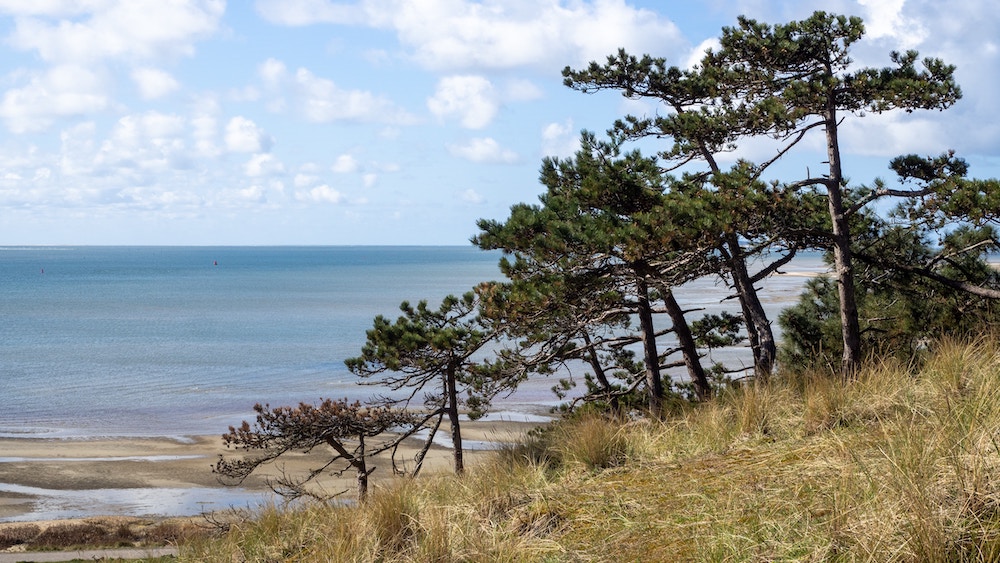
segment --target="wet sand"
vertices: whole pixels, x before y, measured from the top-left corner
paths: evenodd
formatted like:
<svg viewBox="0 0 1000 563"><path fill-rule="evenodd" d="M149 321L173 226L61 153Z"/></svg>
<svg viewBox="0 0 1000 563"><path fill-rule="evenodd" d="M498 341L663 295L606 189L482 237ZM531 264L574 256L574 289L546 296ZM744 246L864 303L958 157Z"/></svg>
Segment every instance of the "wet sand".
<svg viewBox="0 0 1000 563"><path fill-rule="evenodd" d="M182 440L162 438L66 439L0 438L0 521L38 521L109 514L137 516L187 516L234 506L260 504L274 498L266 482L266 477L280 474L281 469L293 474L320 467L329 457L329 448L321 447L309 454L297 453L284 456L275 464L262 467L238 488L224 486L210 470L220 455L235 456L243 453L225 449L220 436L202 436ZM503 419L463 423L463 438L471 447L464 452L467 463L475 463L484 453L483 449L491 443L512 441L538 425L538 421L512 421ZM438 442L446 435L439 430L438 438L427 458L423 471L446 471L451 469L452 451ZM355 487L353 472L347 472L342 476L325 476L319 483L327 493L346 491L345 499L353 499ZM423 441L414 438L405 441L396 454L397 463L412 468L412 460ZM371 478L374 483L393 477L392 465L387 453L370 462L377 468Z"/></svg>

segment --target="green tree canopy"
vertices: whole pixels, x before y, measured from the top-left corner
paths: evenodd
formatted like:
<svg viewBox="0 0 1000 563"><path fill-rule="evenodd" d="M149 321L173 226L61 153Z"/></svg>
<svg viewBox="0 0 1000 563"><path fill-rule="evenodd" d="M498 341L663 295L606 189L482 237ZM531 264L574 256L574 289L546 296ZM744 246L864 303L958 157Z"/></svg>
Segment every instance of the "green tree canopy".
<svg viewBox="0 0 1000 563"><path fill-rule="evenodd" d="M382 398L388 404L409 404L423 392L423 405L427 409L425 421L437 419L427 443L428 447L443 417L449 417L453 445L455 470L460 473L464 470L460 417L463 408L471 419L482 417L496 393L513 387L516 382L499 378L489 362L476 356L495 339L497 333L479 320L477 293L470 291L460 297L447 296L438 309L431 309L425 301L420 301L416 307L405 301L400 306L401 314L394 322L380 315L375 318L373 328L367 331L367 339L360 356L346 360L346 365L351 372L367 380L365 383L403 392L403 398Z"/></svg>

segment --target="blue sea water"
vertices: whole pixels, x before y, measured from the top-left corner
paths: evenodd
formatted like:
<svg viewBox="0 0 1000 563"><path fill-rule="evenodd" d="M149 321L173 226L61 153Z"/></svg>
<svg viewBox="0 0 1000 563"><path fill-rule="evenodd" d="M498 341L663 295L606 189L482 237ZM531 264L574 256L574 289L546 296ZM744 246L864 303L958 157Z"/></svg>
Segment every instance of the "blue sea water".
<svg viewBox="0 0 1000 563"><path fill-rule="evenodd" d="M344 365L344 359L359 354L375 314L396 315L401 301L427 299L434 305L447 294L469 291L477 282L499 278L498 255L467 247L26 247L0 249L0 435L61 436L185 435L218 433L249 415L255 402L283 405L329 397L367 398L376 390L359 386Z"/></svg>
<svg viewBox="0 0 1000 563"><path fill-rule="evenodd" d="M252 406L258 402L279 406L343 397L363 400L385 390L359 385L343 360L359 354L375 315L396 316L401 301L426 299L434 306L446 295L465 292L479 282L501 278L497 265L500 254L463 247L0 247L0 436L33 438L216 435L252 416ZM241 489L205 488L92 489L77 491L35 488L0 482L0 493L31 496L31 510L1 520L31 520L113 514L180 516L233 506L256 506L270 498ZM817 254L796 259L785 271L762 284L761 297L772 316L796 298L805 279L825 269ZM733 308L719 281L706 277L675 291L691 317ZM498 400L497 411L542 412L558 401L549 389L555 381L540 379L523 384L515 395ZM710 360L749 364L750 351L744 346L714 351ZM0 463L26 461L4 457Z"/></svg>
<svg viewBox="0 0 1000 563"><path fill-rule="evenodd" d="M172 436L216 434L250 416L255 402L284 405L330 397L369 398L380 390L361 385L344 367L345 359L359 354L375 314L396 315L401 301L427 299L434 306L446 295L463 293L482 281L499 279L498 255L469 247L32 247L0 248L0 436L61 437L84 436ZM680 289L677 296L689 309L723 310L725 291L708 278ZM769 279L761 296L773 310L796 297L805 277L793 275ZM519 397L531 405L556 402L548 389L555 382L543 381ZM744 348L716 352L713 360L749 362L749 351ZM809 275L823 268L816 255L789 268Z"/></svg>

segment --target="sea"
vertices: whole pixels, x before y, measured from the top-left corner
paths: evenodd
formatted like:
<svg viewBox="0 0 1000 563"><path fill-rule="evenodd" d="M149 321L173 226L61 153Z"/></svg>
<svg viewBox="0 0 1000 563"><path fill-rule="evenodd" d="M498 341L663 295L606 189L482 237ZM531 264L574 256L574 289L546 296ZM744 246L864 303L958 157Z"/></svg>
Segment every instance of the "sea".
<svg viewBox="0 0 1000 563"><path fill-rule="evenodd" d="M243 420L252 420L255 403L279 406L344 397L363 401L387 391L363 384L345 368L345 359L359 355L375 315L398 316L400 302L426 300L435 308L446 295L467 292L480 282L503 279L497 263L502 255L469 246L327 247L0 247L0 438L80 439L114 437L166 437L183 440L190 436L219 435ZM63 491L0 483L0 491L35 496L34 510L11 519L24 520L88 516L107 513L166 516L196 514L205 509L250 503L251 494L242 490L175 489ZM761 296L773 319L781 308L795 301L806 278L826 270L819 255L805 255L761 285ZM544 415L562 401L550 391L556 380L543 378L526 382L514 394L496 399L493 416L521 421ZM676 294L693 319L704 312L737 311L727 289L708 277L679 288ZM711 361L750 366L750 349L740 346L712 352ZM581 380L582 372L562 375Z"/></svg>
<svg viewBox="0 0 1000 563"><path fill-rule="evenodd" d="M290 405L327 398L368 399L382 390L363 384L345 368L344 359L359 355L375 315L398 316L400 302L426 300L435 308L445 296L471 290L478 282L503 279L497 264L501 255L469 246L425 247L0 247L0 437L180 436L217 434L251 416L253 404ZM796 299L805 277L825 268L816 254L798 260L762 286L762 299L774 311ZM677 296L695 319L703 311L735 310L726 290L709 278L681 288ZM520 393L498 400L501 407L521 411L546 409L558 402L549 390L555 381L530 382ZM722 360L749 363L748 349L722 351Z"/></svg>

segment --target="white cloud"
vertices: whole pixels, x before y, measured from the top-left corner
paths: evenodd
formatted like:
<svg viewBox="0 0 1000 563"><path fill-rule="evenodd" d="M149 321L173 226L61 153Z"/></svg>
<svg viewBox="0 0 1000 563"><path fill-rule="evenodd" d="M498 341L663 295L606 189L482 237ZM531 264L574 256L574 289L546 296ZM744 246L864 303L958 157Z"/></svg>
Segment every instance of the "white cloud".
<svg viewBox="0 0 1000 563"><path fill-rule="evenodd" d="M367 173L362 176L363 187L367 188L371 188L375 186L378 182L378 175L375 173Z"/></svg>
<svg viewBox="0 0 1000 563"><path fill-rule="evenodd" d="M342 202L344 198L342 193L325 184L313 188L307 191L301 191L296 193L296 199L303 201L309 201L313 202L338 204Z"/></svg>
<svg viewBox="0 0 1000 563"><path fill-rule="evenodd" d="M153 68L138 68L132 71L131 76L137 87L142 98L149 100L163 97L170 94L179 89L180 85L175 78L165 71Z"/></svg>
<svg viewBox="0 0 1000 563"><path fill-rule="evenodd" d="M45 167L40 167L35 170L33 175L32 180L36 182L48 180L52 177L52 169Z"/></svg>
<svg viewBox="0 0 1000 563"><path fill-rule="evenodd" d="M217 156L222 153L216 143L218 132L218 121L213 115L205 114L201 114L192 118L190 122L192 136L194 140L198 156L205 158L212 158Z"/></svg>
<svg viewBox="0 0 1000 563"><path fill-rule="evenodd" d="M697 65L699 65L704 58L707 50L711 49L714 51L718 51L721 45L718 39L714 37L705 40L692 49L685 61L684 66L689 69Z"/></svg>
<svg viewBox="0 0 1000 563"><path fill-rule="evenodd" d="M417 60L430 68L509 68L528 65L544 65L580 63L605 56L623 46L641 52L664 52L664 43L680 38L674 25L654 13L627 6L623 0L598 0L594 2L577 2L567 5L558 1L516 0L512 1L460 2L449 0L430 0L419 4L398 0L394 9L380 13L386 25L396 30L402 43L412 48Z"/></svg>
<svg viewBox="0 0 1000 563"><path fill-rule="evenodd" d="M270 151L273 140L268 134L251 120L241 116L235 116L228 122L225 132L225 140L226 148L232 152L259 153Z"/></svg>
<svg viewBox="0 0 1000 563"><path fill-rule="evenodd" d="M317 23L352 24L364 21L364 12L360 7L330 2L326 0L258 0L255 4L256 10L263 18L273 23L291 26L299 26Z"/></svg>
<svg viewBox="0 0 1000 563"><path fill-rule="evenodd" d="M24 87L11 89L5 92L0 105L0 116L12 132L19 133L44 130L58 117L77 116L103 111L109 108L111 102L106 93L107 88L104 76L84 67L73 65L63 65L54 67L43 73L33 73Z"/></svg>
<svg viewBox="0 0 1000 563"><path fill-rule="evenodd" d="M235 191L235 196L237 200L255 203L264 203L267 201L265 188L255 184Z"/></svg>
<svg viewBox="0 0 1000 563"><path fill-rule="evenodd" d="M464 191L460 194L460 199L464 202L477 205L485 202L485 198L480 194L471 188Z"/></svg>
<svg viewBox="0 0 1000 563"><path fill-rule="evenodd" d="M582 64L595 59L601 60L621 47L640 53L647 52L671 55L684 44L681 34L673 23L653 11L632 7L623 0L599 0L563 2L556 0L485 0L477 2L466 0L362 0L355 3L335 2L328 0L257 0L258 11L275 24L302 25L323 23L358 24L395 31L399 40L419 63L431 69L510 68L528 65L550 68L567 64Z"/></svg>
<svg viewBox="0 0 1000 563"><path fill-rule="evenodd" d="M323 123L340 120L389 121L404 117L402 112L387 99L365 91L340 89L330 80L317 77L305 68L299 68L295 75L295 85L299 94L303 113L311 121Z"/></svg>
<svg viewBox="0 0 1000 563"><path fill-rule="evenodd" d="M472 139L464 145L454 145L449 147L449 151L454 155L474 162L487 163L511 163L516 162L518 157L516 153L507 149L502 148L496 140L487 137Z"/></svg>
<svg viewBox="0 0 1000 563"><path fill-rule="evenodd" d="M331 170L336 173L350 173L355 172L359 169L359 164L355 158L351 155L345 154L337 157L334 163L331 167Z"/></svg>
<svg viewBox="0 0 1000 563"><path fill-rule="evenodd" d="M173 214L179 208L197 208L204 204L204 199L194 192L141 186L130 186L117 191L114 195L120 200L127 203L132 207L152 209L174 209Z"/></svg>
<svg viewBox="0 0 1000 563"><path fill-rule="evenodd" d="M464 128L479 129L485 127L493 120L499 109L493 87L489 80L481 76L466 75L444 77L439 81L434 95L428 100L427 105L431 112L440 118L451 117L457 117Z"/></svg>
<svg viewBox="0 0 1000 563"><path fill-rule="evenodd" d="M41 58L49 63L90 62L111 59L142 60L193 54L195 42L216 32L225 8L225 0L129 0L120 2L102 1L67 3L49 2L39 8L30 7L26 2L8 2L0 8L15 16L15 29L8 40L16 49L36 51Z"/></svg>
<svg viewBox="0 0 1000 563"><path fill-rule="evenodd" d="M905 0L857 0L859 4L865 8L865 23L866 35L872 39L890 38L898 42L900 49L912 49L921 43L928 35L928 31L918 19L906 16L903 11Z"/></svg>
<svg viewBox="0 0 1000 563"><path fill-rule="evenodd" d="M568 119L562 123L551 123L544 127L542 134L542 152L544 156L569 157L573 155L580 147L579 140L579 133L574 127L572 119Z"/></svg>
<svg viewBox="0 0 1000 563"><path fill-rule="evenodd" d="M314 175L302 173L299 173L294 176L293 185L297 188L304 188L313 185L319 181L319 177Z"/></svg>
<svg viewBox="0 0 1000 563"><path fill-rule="evenodd" d="M270 111L283 112L289 107L297 108L308 121L319 123L339 121L382 122L398 124L409 124L414 122L413 117L390 100L368 91L343 89L330 80L317 76L305 68L299 68L292 75L282 61L269 59L258 67L258 74L271 96L267 106Z"/></svg>
<svg viewBox="0 0 1000 563"><path fill-rule="evenodd" d="M0 0L0 11L19 16L59 16L64 17L76 15L86 12L88 2L76 0Z"/></svg>
<svg viewBox="0 0 1000 563"><path fill-rule="evenodd" d="M254 154L244 166L244 171L247 176L254 177L277 175L284 173L285 169L284 164L280 161L272 154L266 153L262 154Z"/></svg>
<svg viewBox="0 0 1000 563"><path fill-rule="evenodd" d="M42 0L7 0L0 3L0 13L12 16L13 27L5 42L12 49L37 53L37 57L50 66L44 71L19 71L14 74L0 104L0 115L12 132L43 131L59 117L83 115L106 110L113 106L112 60L136 63L193 55L195 42L215 34L225 8L225 0L133 0L123 1L101 0L70 1ZM166 72L139 64L130 76L144 99L155 99L179 89L177 81Z"/></svg>
<svg viewBox="0 0 1000 563"><path fill-rule="evenodd" d="M60 132L60 140L61 148L58 160L58 166L61 173L67 177L90 174L94 167L94 153L96 129L96 124L92 122L84 122L68 128Z"/></svg>
<svg viewBox="0 0 1000 563"><path fill-rule="evenodd" d="M885 157L887 160L901 154L912 153L932 155L940 153L952 147L941 140L946 131L941 122L935 119L937 115L923 112L911 114L900 112L867 115L863 118L848 118L841 127L841 146L852 154ZM813 139L818 149L822 149L821 139Z"/></svg>
<svg viewBox="0 0 1000 563"><path fill-rule="evenodd" d="M102 142L94 160L99 170L113 171L117 174L143 175L148 172L162 171L172 168L184 167L187 158L184 138L186 131L186 121L181 116L156 112L148 112L144 114L134 114L125 116L118 120L111 132L110 136Z"/></svg>
<svg viewBox="0 0 1000 563"><path fill-rule="evenodd" d="M269 58L258 66L258 75L267 87L276 89L281 87L283 82L287 79L287 66L282 62L273 58Z"/></svg>

